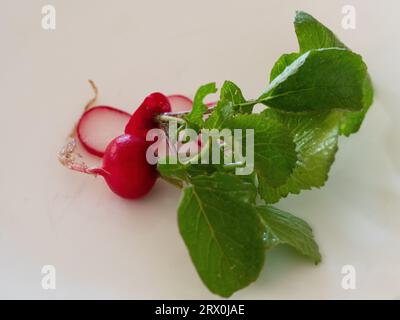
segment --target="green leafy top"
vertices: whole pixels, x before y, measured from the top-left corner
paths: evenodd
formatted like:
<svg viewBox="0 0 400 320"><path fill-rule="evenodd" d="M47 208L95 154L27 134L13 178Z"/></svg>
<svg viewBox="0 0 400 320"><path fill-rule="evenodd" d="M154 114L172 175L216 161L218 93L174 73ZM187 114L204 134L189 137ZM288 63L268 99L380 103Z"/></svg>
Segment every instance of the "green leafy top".
<svg viewBox="0 0 400 320"><path fill-rule="evenodd" d="M350 135L358 130L373 99L373 90L371 80L361 56L351 51L326 27L306 12L297 12L294 23L300 51L283 54L277 61L271 71L269 84L258 99L246 100L238 86L229 80L221 86L219 101L212 110L208 109L203 101L206 96L218 91L214 82L200 87L195 96L192 111L179 120L187 128L192 128L199 132L205 129L236 129L244 133L244 140L225 141L221 146L221 154L240 148L244 149L250 137L247 133L251 129L254 134L254 171L249 175L236 175L232 168L239 168L247 163L205 164L189 161L182 164L169 158L157 165L161 177L183 189L183 195L178 210L179 229L200 277L209 290L226 298L256 280L263 267L265 252L281 244L288 245L317 264L322 259L310 227L305 221L271 206L290 193L297 194L304 190L324 186L335 157L339 135ZM251 113L256 103L263 103L268 108L259 114ZM201 158L209 146L207 142L196 158Z"/></svg>

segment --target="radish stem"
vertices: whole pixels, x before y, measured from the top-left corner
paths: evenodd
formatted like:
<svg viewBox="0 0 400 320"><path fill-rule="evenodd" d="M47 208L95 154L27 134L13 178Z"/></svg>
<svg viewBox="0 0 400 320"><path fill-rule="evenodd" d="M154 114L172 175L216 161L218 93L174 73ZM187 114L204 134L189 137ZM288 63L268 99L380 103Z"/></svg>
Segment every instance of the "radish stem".
<svg viewBox="0 0 400 320"><path fill-rule="evenodd" d="M189 111L184 111L170 112L166 112L161 114L160 116L166 116L181 117L190 113L191 113L192 110L187 110ZM204 114L208 114L212 112L215 107L215 106L208 108L204 113Z"/></svg>

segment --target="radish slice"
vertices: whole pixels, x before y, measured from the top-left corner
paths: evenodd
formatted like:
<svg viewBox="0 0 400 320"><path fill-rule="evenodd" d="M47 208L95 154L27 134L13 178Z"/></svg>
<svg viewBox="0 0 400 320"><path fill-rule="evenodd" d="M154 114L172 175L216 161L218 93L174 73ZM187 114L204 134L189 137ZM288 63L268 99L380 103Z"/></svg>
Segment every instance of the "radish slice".
<svg viewBox="0 0 400 320"><path fill-rule="evenodd" d="M102 157L107 146L114 138L124 133L124 129L131 116L129 113L109 106L96 106L84 112L79 121L77 127L77 135L79 140L83 146L89 153L99 157Z"/></svg>
<svg viewBox="0 0 400 320"><path fill-rule="evenodd" d="M210 102L205 104L207 105L205 106L209 107L213 107L218 103L216 102Z"/></svg>
<svg viewBox="0 0 400 320"><path fill-rule="evenodd" d="M172 112L188 111L192 109L193 101L189 98L183 95L175 94L177 95L172 95L168 96L168 99L171 105Z"/></svg>
<svg viewBox="0 0 400 320"><path fill-rule="evenodd" d="M189 98L183 95L177 94L176 95L172 95L168 96L169 102L170 102L172 111L175 112L183 111L187 111L191 110L193 105L193 101ZM204 104L208 107L213 107L218 103L216 102L209 102Z"/></svg>

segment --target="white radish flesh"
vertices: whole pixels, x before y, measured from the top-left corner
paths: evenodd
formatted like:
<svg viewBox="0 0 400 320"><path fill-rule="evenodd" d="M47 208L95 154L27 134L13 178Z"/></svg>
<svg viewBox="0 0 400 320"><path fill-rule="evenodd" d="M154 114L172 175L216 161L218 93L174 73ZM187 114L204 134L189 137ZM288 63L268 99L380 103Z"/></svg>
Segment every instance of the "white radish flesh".
<svg viewBox="0 0 400 320"><path fill-rule="evenodd" d="M102 157L107 146L114 138L124 133L124 129L129 120L131 115L124 111L108 106L98 106L91 108L84 113L80 119L77 126L77 136L82 145L89 153L99 157Z"/></svg>
<svg viewBox="0 0 400 320"><path fill-rule="evenodd" d="M172 95L168 96L168 99L171 105L172 112L176 112L187 111L191 110L193 105L193 101L189 98L183 95L175 94L177 95Z"/></svg>

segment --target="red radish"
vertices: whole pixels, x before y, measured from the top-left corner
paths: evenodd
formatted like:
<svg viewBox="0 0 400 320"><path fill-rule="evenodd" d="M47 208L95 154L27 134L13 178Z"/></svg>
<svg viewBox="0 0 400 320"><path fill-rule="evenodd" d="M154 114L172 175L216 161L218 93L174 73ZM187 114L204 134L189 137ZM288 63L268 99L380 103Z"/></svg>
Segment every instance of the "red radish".
<svg viewBox="0 0 400 320"><path fill-rule="evenodd" d="M102 157L106 148L110 141L124 132L124 129L130 118L130 114L124 111L108 106L97 106L92 108L91 108L84 112L79 121L77 127L77 135L79 140L85 149L90 153L96 156Z"/></svg>
<svg viewBox="0 0 400 320"><path fill-rule="evenodd" d="M171 111L171 106L169 102L167 97L160 93L156 92L149 95L145 99L136 111L134 112L125 128L125 133L130 134L134 134L139 136L145 138L148 131L153 128L157 128L158 124L156 123L155 118L158 114L169 112Z"/></svg>
<svg viewBox="0 0 400 320"><path fill-rule="evenodd" d="M146 152L148 145L143 138L135 135L127 134L119 136L110 142L106 149L103 160L102 168L89 169L89 173L99 174L104 178L112 191L123 198L136 199L144 196L151 190L157 178L158 174L155 166L149 164L146 159Z"/></svg>
<svg viewBox="0 0 400 320"><path fill-rule="evenodd" d="M90 153L103 158L102 167L98 168L90 168L80 160L80 155L76 153L76 140L72 139L60 153L59 158L62 164L73 170L89 174L97 174L103 177L112 191L123 198L135 199L146 195L152 188L158 176L156 165L150 165L146 158L146 152L149 145L145 138L148 131L159 126L156 120L156 115L171 112L171 102L175 106L179 105L191 109L193 103L189 98L175 94L169 98L160 93L153 93L146 98L132 116L125 112L112 107L104 106L93 107L84 112L76 128L76 134L83 147ZM194 142L194 149L199 147L198 143ZM185 152L188 146L193 144L189 144L181 151ZM120 135L123 130L125 126L125 134Z"/></svg>
<svg viewBox="0 0 400 320"><path fill-rule="evenodd" d="M177 94L174 95L170 95L169 94L168 99L171 105L171 108L173 112L189 111L191 110L193 105L193 101L189 98L183 95Z"/></svg>

